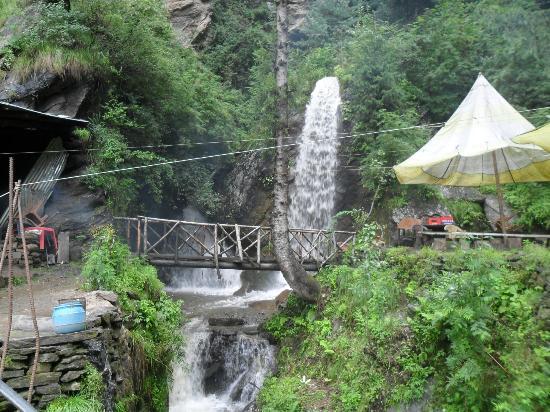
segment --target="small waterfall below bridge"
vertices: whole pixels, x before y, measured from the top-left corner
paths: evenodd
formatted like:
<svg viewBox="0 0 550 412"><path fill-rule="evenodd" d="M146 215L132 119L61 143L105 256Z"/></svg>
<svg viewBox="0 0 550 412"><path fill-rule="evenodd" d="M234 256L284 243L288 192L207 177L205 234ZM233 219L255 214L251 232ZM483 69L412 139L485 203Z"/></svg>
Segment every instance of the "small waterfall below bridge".
<svg viewBox="0 0 550 412"><path fill-rule="evenodd" d="M306 110L304 127L299 140L298 152L294 169L294 183L290 191L289 227L295 227L318 229L325 229L329 227L331 219L334 213L336 185L336 170L338 165L337 154L340 141L338 134L341 101L338 81L336 77L326 77L317 82Z"/></svg>
<svg viewBox="0 0 550 412"><path fill-rule="evenodd" d="M222 270L219 276L214 269L196 269L172 268L163 273L169 281L166 289L176 297L184 299L185 310L191 319L183 331L186 341L186 356L184 362L174 366L173 382L170 394L170 412L204 412L242 412L250 410L265 379L275 368L274 347L257 332L257 325L276 309L276 297L289 288L280 272L269 272ZM317 82L306 111L305 120L294 170L294 182L290 191L289 223L291 227L322 229L328 228L334 212L337 159L340 106L339 84L335 77L327 77ZM187 210L184 219L199 221L204 218L195 211Z"/></svg>

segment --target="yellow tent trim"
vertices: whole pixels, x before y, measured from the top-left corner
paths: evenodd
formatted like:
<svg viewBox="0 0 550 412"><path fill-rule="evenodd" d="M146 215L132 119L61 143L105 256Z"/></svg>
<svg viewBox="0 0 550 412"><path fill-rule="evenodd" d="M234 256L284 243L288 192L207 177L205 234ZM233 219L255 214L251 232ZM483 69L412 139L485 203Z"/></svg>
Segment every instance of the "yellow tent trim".
<svg viewBox="0 0 550 412"><path fill-rule="evenodd" d="M456 172L447 178L438 178L424 172L421 167L414 168L406 167L400 167L398 164L394 169L400 183L405 184L433 184L449 186L478 186L492 184L496 184L495 175L487 174L465 174ZM532 163L525 167L520 169L499 173L500 184L521 182L550 181L550 160L540 162Z"/></svg>
<svg viewBox="0 0 550 412"><path fill-rule="evenodd" d="M545 150L545 151L550 152L550 122L548 124L530 132L523 134L512 139L515 143L522 144L534 144L539 146Z"/></svg>

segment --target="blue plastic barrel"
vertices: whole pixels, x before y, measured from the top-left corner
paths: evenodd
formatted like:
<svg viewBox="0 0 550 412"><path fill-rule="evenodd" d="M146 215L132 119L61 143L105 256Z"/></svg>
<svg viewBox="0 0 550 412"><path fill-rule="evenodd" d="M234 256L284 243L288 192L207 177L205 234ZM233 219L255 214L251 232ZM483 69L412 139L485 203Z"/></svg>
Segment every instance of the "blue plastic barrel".
<svg viewBox="0 0 550 412"><path fill-rule="evenodd" d="M53 308L52 316L54 331L60 334L71 333L81 331L86 329L86 314L81 302L77 301L72 301L58 305Z"/></svg>

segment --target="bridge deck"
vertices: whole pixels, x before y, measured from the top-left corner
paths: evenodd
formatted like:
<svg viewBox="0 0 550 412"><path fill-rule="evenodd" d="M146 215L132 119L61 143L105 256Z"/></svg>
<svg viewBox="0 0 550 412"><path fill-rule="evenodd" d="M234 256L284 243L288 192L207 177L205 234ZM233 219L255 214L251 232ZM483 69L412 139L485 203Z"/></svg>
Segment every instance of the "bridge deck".
<svg viewBox="0 0 550 412"><path fill-rule="evenodd" d="M272 231L270 227L231 224L205 223L162 219L140 216L136 218L116 217L118 233L125 237L132 252L141 255L147 256L151 263L157 266L175 266L201 268L234 269L280 270L273 253ZM306 229L290 229L289 233L292 249L296 257L306 270L317 270L347 249L355 241L355 232Z"/></svg>

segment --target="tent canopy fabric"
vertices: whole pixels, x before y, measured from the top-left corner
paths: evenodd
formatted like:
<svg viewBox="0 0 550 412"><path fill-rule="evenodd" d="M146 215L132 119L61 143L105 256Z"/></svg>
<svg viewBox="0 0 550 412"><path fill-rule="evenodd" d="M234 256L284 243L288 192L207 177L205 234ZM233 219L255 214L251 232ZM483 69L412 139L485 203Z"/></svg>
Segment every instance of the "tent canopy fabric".
<svg viewBox="0 0 550 412"><path fill-rule="evenodd" d="M520 144L533 144L538 146L544 149L545 151L550 152L550 123L549 123L537 129L519 136L513 139L514 142Z"/></svg>
<svg viewBox="0 0 550 412"><path fill-rule="evenodd" d="M418 151L406 160L393 168L401 184L434 184L454 186L478 186L496 183L495 170L495 159L500 183L508 183L550 180L550 154L533 144L519 144L512 141L515 136L533 130L534 126L512 107L491 85L481 73L466 97L442 129Z"/></svg>

